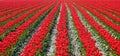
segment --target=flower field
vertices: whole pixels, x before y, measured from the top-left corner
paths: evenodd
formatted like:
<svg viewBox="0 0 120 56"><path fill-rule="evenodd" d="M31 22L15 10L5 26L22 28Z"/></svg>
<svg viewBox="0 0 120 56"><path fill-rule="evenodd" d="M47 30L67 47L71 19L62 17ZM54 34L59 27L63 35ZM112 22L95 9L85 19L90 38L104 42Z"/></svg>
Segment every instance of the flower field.
<svg viewBox="0 0 120 56"><path fill-rule="evenodd" d="M120 1L118 0L33 0L0 0L0 56L120 56Z"/></svg>

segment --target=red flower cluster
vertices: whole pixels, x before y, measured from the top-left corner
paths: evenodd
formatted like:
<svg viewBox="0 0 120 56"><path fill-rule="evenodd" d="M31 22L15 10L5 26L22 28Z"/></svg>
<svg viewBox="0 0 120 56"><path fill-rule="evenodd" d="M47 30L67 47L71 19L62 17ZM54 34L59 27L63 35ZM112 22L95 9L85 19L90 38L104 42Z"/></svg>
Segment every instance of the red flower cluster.
<svg viewBox="0 0 120 56"><path fill-rule="evenodd" d="M61 12L60 17L60 19L57 26L58 33L56 37L56 44L55 42L56 47L56 51L55 56L70 56L70 54L68 54L69 50L68 46L69 42L68 37L68 31L66 25L66 17L67 13L66 9L65 4L62 4L62 8L60 14Z"/></svg>
<svg viewBox="0 0 120 56"><path fill-rule="evenodd" d="M85 48L86 52L86 56L92 56L90 55L97 56L102 56L102 55L99 51L97 47L95 45L96 41L91 38L91 34L86 30L84 26L80 20L74 7L70 5L68 5L71 11L73 20L77 29L79 33L80 39L82 40L80 40L83 44L83 48Z"/></svg>
<svg viewBox="0 0 120 56"><path fill-rule="evenodd" d="M86 12L81 8L78 7L78 8L82 13L89 23L96 29L103 39L105 39L109 44L112 49L117 51L116 54L120 54L120 47L117 46L120 46L120 41L115 39L115 37L114 37L107 31L100 25Z"/></svg>
<svg viewBox="0 0 120 56"><path fill-rule="evenodd" d="M3 34L4 30L1 26L0 29L0 34Z"/></svg>
<svg viewBox="0 0 120 56"><path fill-rule="evenodd" d="M28 44L25 48L24 50L21 54L21 56L34 56L35 55L37 50L41 50L42 46L42 44L45 44L41 42L45 39L46 35L50 32L50 29L48 28L52 23L52 19L53 21L54 16L58 9L60 5L59 2L55 7L48 15L39 28L36 32L34 36L32 38ZM51 6L50 4L49 6Z"/></svg>

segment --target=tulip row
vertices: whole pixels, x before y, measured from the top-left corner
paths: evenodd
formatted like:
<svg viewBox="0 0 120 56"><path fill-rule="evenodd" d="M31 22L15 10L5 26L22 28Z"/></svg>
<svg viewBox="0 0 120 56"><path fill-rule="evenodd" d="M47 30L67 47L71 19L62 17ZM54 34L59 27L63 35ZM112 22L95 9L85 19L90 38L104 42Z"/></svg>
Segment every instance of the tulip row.
<svg viewBox="0 0 120 56"><path fill-rule="evenodd" d="M111 55L117 55L112 53L110 52L115 52L109 48L107 47L109 47L107 42L104 40L103 36L100 36L100 35L96 29L90 24L88 23L90 22L86 22L86 20L82 19L80 19L84 21L83 24L85 22L85 24L88 28L91 33L93 34L93 38L97 40L97 45L102 52L105 56L108 55L108 56ZM90 12L88 10L85 11ZM80 16L83 17L83 15ZM97 18L93 19L95 20ZM95 16L92 17L94 18ZM96 21L98 21L97 19ZM78 7L78 6L77 5L77 7ZM87 6L86 5L86 7L87 7ZM92 12L91 11L91 13L92 13ZM90 14L90 13L89 12L89 14ZM91 14L91 16L92 16L92 15ZM107 34L106 33L106 35L107 35Z"/></svg>
<svg viewBox="0 0 120 56"><path fill-rule="evenodd" d="M4 9L0 11L1 13L0 12L0 17L5 15L11 12L18 10L22 8L25 8L23 7L18 7L13 9L11 8L2 8Z"/></svg>
<svg viewBox="0 0 120 56"><path fill-rule="evenodd" d="M91 34L93 36L91 38L96 40L96 43L95 44L98 48L102 54L103 56L107 56L111 55L111 54L110 50L111 52L110 48L107 47L109 47L107 42L102 38L95 28L91 26L91 23L90 25L88 21L87 23L87 21L84 17L79 10L76 9L77 13L78 11L78 16L79 16L81 21L83 24L88 30ZM112 55L113 55L113 54L112 53Z"/></svg>
<svg viewBox="0 0 120 56"><path fill-rule="evenodd" d="M0 26L1 32L1 34L4 35L6 34L2 34L6 31L4 30L8 30L12 28L12 29L15 28L16 27L17 28L15 25L19 25L23 23L36 13L36 12L40 10L40 8L42 8L46 5L41 5L43 6L40 6L30 10L30 11L22 15L14 20L11 21L7 23L1 27ZM4 36L3 35L3 37L4 37ZM2 37L1 36L1 38L2 38ZM15 27L14 27L14 26L15 26Z"/></svg>
<svg viewBox="0 0 120 56"><path fill-rule="evenodd" d="M11 10L11 7L7 8L1 8L3 9L0 8L1 9L0 12L8 11Z"/></svg>
<svg viewBox="0 0 120 56"><path fill-rule="evenodd" d="M12 14L17 11L21 11L19 10L24 9L29 7L30 8L31 6L36 7L34 6L39 6L39 4L37 4L33 6L33 4L24 3L26 4L17 5L17 4L13 7L8 8L8 7L4 9L3 13L1 10L0 17L6 16L12 13ZM12 5L11 4L11 6L12 6Z"/></svg>
<svg viewBox="0 0 120 56"><path fill-rule="evenodd" d="M11 51L12 55L14 55L15 56L20 54L22 51L22 49L26 46L26 42L28 44L29 37L30 39L33 33L34 35L33 31L34 33L37 25L38 28L38 26L42 21L44 18L48 13L51 9L51 8L48 10L36 20L35 21L35 22L31 24L29 29L24 30L24 32L20 35L20 39L18 40L16 45L12 47L11 45L11 48L8 50L12 49L13 50L13 54ZM48 35L49 37L49 34ZM25 45L24 46L24 44L25 44Z"/></svg>
<svg viewBox="0 0 120 56"><path fill-rule="evenodd" d="M2 41L1 43L0 41L0 46L1 44L0 49L0 55L5 55L6 54L5 51L13 45L15 45L18 40L20 39L20 35L27 29L29 29L30 25L34 22L35 22L35 21L39 16L43 16L41 15L50 8L53 4L52 4L48 6L43 9L35 15L28 20L20 26L13 32L10 32ZM3 46L3 44L4 44L4 45Z"/></svg>
<svg viewBox="0 0 120 56"><path fill-rule="evenodd" d="M0 19L0 56L51 56L49 55L56 56L119 56L120 54L120 39L119 41L120 36L119 31L120 33L119 27L120 29L119 24L120 20L119 19L119 8L115 5L110 5L113 7L106 7L115 2L108 4L110 3L102 3L106 1L100 1L98 2L95 0L92 2L91 3L92 0L66 0L40 0L35 2L31 0L27 0L29 1L19 1L19 4L17 0L16 3L9 2L11 3L12 4L7 4L8 2L0 2L1 3L3 7L0 6ZM60 8L62 10L59 12ZM9 7L12 6L14 7ZM59 13L59 18L58 16ZM60 6L61 4L61 8Z"/></svg>
<svg viewBox="0 0 120 56"><path fill-rule="evenodd" d="M93 7L92 5L88 7L93 8L91 9L95 10L104 16L108 18L106 19L108 19L117 24L119 24L119 17L116 16L107 11L103 6L103 8L101 7L97 7L94 5Z"/></svg>
<svg viewBox="0 0 120 56"><path fill-rule="evenodd" d="M15 3L9 4L9 6L7 6L8 5L8 3L1 3L1 5L6 5L6 6L0 7L0 12L9 11L10 10L11 11L12 9L14 10L14 8L17 8L23 5L22 4L24 5L26 5L22 3L22 4L20 3L19 5L16 4L16 5L14 5ZM10 6L14 5L13 7ZM10 2L9 2L10 3ZM21 5L20 4L21 4Z"/></svg>
<svg viewBox="0 0 120 56"><path fill-rule="evenodd" d="M119 5L119 1L108 1L110 2L106 1L101 1L97 2L99 1L94 1L94 3L91 1L86 1L88 2L82 1L78 1L82 4L81 5L85 6L83 5L89 6L93 6L98 8L105 9L103 10L109 12L109 13L114 15L115 16L119 17L120 15L119 11L120 13L119 9L119 6L116 5ZM114 8L117 7L117 9Z"/></svg>
<svg viewBox="0 0 120 56"><path fill-rule="evenodd" d="M69 46L68 48L69 43L68 36L68 32L67 28L66 23L67 12L65 4L62 4L62 6L60 14L60 18L57 26L57 30L58 32L56 36L56 41L55 45L56 47L56 51L55 56L70 56L69 51Z"/></svg>
<svg viewBox="0 0 120 56"><path fill-rule="evenodd" d="M97 47L95 45L96 41L95 40L90 37L92 37L90 33L86 30L84 26L80 20L75 9L74 8L74 7L69 5L69 7L71 11L73 20L77 29L79 33L80 40L83 44L83 48L85 48L86 52L86 56L92 55L95 56L101 56L102 55L99 51Z"/></svg>
<svg viewBox="0 0 120 56"><path fill-rule="evenodd" d="M45 11L45 9L42 10L41 13L40 17L37 19L36 19L34 23L30 24L29 28L25 30L24 31L20 36L18 41L17 41L16 45L12 45L8 50L7 48L7 51L10 50L12 50L12 52L6 52L8 53L7 54L15 56L18 56L20 53L25 45L22 45L26 43L27 43L29 38L32 36L33 32L35 32L36 26L38 26L44 18L52 8L52 6L51 9L49 4L48 8L49 6L50 9L49 9ZM52 2L51 6L52 4L53 4ZM44 14L44 12L45 12L45 13ZM26 40L27 40L27 41L26 42ZM22 49L21 48L22 46Z"/></svg>
<svg viewBox="0 0 120 56"><path fill-rule="evenodd" d="M12 31L16 29L14 28L16 28L21 24L25 22L27 20L33 15L37 12L35 11L38 11L40 7L41 8L45 5L41 6L40 6L33 9L19 17L14 20L11 21L7 23L3 26L0 28L1 30L1 34L0 32L1 36L0 38L2 38L0 39L4 38L7 33L9 33L9 31L11 31L12 29ZM29 16L29 17L28 18L28 16Z"/></svg>
<svg viewBox="0 0 120 56"><path fill-rule="evenodd" d="M119 30L120 27L120 26L119 26L115 24L111 21L107 19L103 16L97 12L91 9L88 10L90 11L102 21L106 23L104 24L106 24L118 32L120 32L120 28Z"/></svg>
<svg viewBox="0 0 120 56"><path fill-rule="evenodd" d="M33 8L36 8L35 4L34 6L27 7L23 9L21 9L17 11L12 13L13 14L8 15L5 17L0 19L0 22L5 22L6 20L10 20L10 18L14 17L20 14L29 10ZM38 6L37 5L37 7L38 7Z"/></svg>
<svg viewBox="0 0 120 56"><path fill-rule="evenodd" d="M45 41L46 38L50 36L47 36L51 33L49 33L51 29L51 24L53 27L53 22L51 21L55 20L54 17L55 17L55 13L56 13L60 5L59 2L52 10L51 12L50 10L50 12L43 22L42 22L40 26L36 32L33 36L29 43L27 45L24 50L21 54L21 56L27 56L25 55L31 56L36 55L34 54L38 55L39 54L40 55L45 55L47 54L43 54L39 53L39 52L43 52L44 50L41 49L43 48L44 49L43 45L46 44L42 42ZM50 27L50 28L49 29L49 27ZM37 52L38 50L38 53ZM37 54L36 54L36 53L37 53Z"/></svg>
<svg viewBox="0 0 120 56"><path fill-rule="evenodd" d="M17 11L21 11L19 10L26 8L24 7L20 8L22 7L16 7L18 8L11 9L7 11L3 12L0 13L0 16L5 16L10 14L8 13L11 13L12 11L12 13ZM2 19L1 21L3 21Z"/></svg>
<svg viewBox="0 0 120 56"><path fill-rule="evenodd" d="M118 5L120 5L118 1L118 3L112 2L114 3L107 3L102 5L107 5L103 7L106 9L109 9L113 11L119 12L120 11L119 8L120 10L119 6L115 6ZM102 3L101 2L101 4L102 4ZM117 7L118 7L118 8L117 9Z"/></svg>
<svg viewBox="0 0 120 56"><path fill-rule="evenodd" d="M107 41L112 49L112 50L116 50L116 54L120 54L120 49L119 51L120 48L118 47L120 43L120 41L115 39L110 33L105 30L107 29L105 29L100 25L96 22L95 21L86 11L81 8L78 8L86 19L98 32L102 37L103 38ZM116 42L116 46L115 44Z"/></svg>
<svg viewBox="0 0 120 56"><path fill-rule="evenodd" d="M107 11L117 15L118 16L120 16L120 15L119 11L115 11L111 9L105 8Z"/></svg>
<svg viewBox="0 0 120 56"><path fill-rule="evenodd" d="M116 25L116 24L111 24L111 25L115 25L116 27L110 27L108 24L106 24L107 23L100 20L99 17L95 16L99 14L97 12L91 9L92 9L87 7L87 9L89 11L92 12L90 13L91 14L91 16L94 16L94 19L97 21L102 25L102 27L103 27L111 34L115 37L115 39L120 39L119 31L116 31L119 30L119 25ZM91 14L91 13L97 13L96 15L95 14ZM107 20L108 22L109 20ZM115 28L115 29L112 28ZM117 30L114 30L117 29ZM102 15L101 15L102 16ZM105 20L106 20L106 19Z"/></svg>
<svg viewBox="0 0 120 56"><path fill-rule="evenodd" d="M120 22L120 19L118 17L114 16L108 12L103 10L104 9L98 8L95 9L101 12L112 19L113 20L118 21L116 22ZM93 6L93 8L94 8L94 7Z"/></svg>

